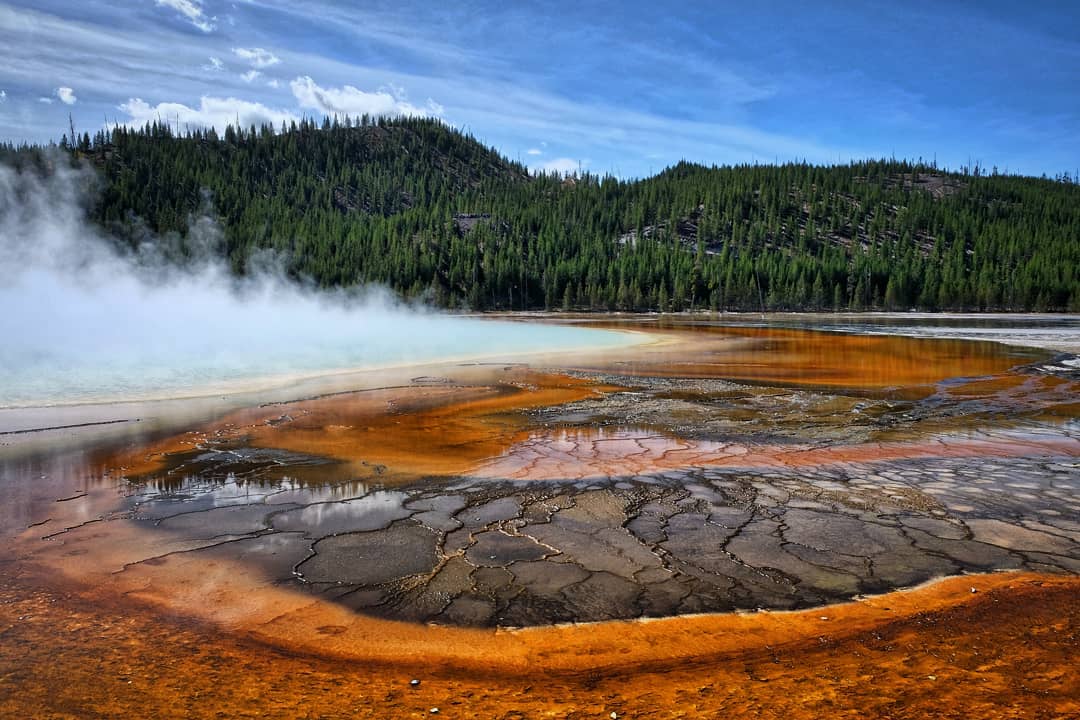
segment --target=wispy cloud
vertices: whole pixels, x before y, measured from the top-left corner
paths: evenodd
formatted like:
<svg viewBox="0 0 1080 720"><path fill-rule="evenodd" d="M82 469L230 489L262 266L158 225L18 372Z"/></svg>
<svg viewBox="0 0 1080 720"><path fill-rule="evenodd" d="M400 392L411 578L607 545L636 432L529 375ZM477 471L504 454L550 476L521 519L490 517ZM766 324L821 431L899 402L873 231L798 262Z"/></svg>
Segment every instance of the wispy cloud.
<svg viewBox="0 0 1080 720"><path fill-rule="evenodd" d="M57 88L55 92L60 101L67 105L73 105L77 102L77 98L74 94L73 88L62 86Z"/></svg>
<svg viewBox="0 0 1080 720"><path fill-rule="evenodd" d="M262 73L260 71L252 69L240 75L241 79L248 83L252 82L256 79L261 76Z"/></svg>
<svg viewBox="0 0 1080 720"><path fill-rule="evenodd" d="M251 66L258 69L263 69L277 64L281 62L280 58L271 52L261 48L233 48L232 51L237 57L246 62Z"/></svg>
<svg viewBox="0 0 1080 720"><path fill-rule="evenodd" d="M204 13L202 0L155 0L157 6L170 8L177 12L195 27L205 33L211 32L215 29L214 18L209 17Z"/></svg>
<svg viewBox="0 0 1080 720"><path fill-rule="evenodd" d="M38 98L38 103L45 104L49 105L53 104L53 98L43 96Z"/></svg>
<svg viewBox="0 0 1080 720"><path fill-rule="evenodd" d="M202 96L198 108L175 102L163 102L153 106L139 98L132 98L119 106L119 110L128 116L125 125L139 126L158 121L173 125L182 131L186 128L214 128L220 132L230 125L245 127L253 125L271 124L275 127L299 119L290 111L271 108L261 103L247 101L234 98L222 98Z"/></svg>
<svg viewBox="0 0 1080 720"><path fill-rule="evenodd" d="M762 161L804 159L814 162L827 162L836 158L837 148L802 137L758 129L752 125L672 118L660 112L651 112L618 105L575 100L544 92L529 91L507 85L485 88L483 92L459 88L455 95L454 119L471 127L512 128L517 135L549 137L562 153L605 157L602 162L618 162L622 169L635 164L640 169L627 175L643 174L650 164L641 161L646 153L656 153L670 164L686 157L708 162L749 162L756 158ZM846 156L857 156L863 153L845 149ZM491 102L494 95L500 99L498 103Z"/></svg>
<svg viewBox="0 0 1080 720"><path fill-rule="evenodd" d="M343 3L338 0L307 0L303 2L266 2L262 0L251 0L262 12L277 14L290 28L305 25L317 17L321 28L342 34L357 46L377 47L436 64L443 68L474 68L481 65L490 66L492 58L483 45L474 41L477 37L473 29L487 15L447 3L444 18L457 18L449 24L423 22L425 16L434 18L442 13L433 11L429 3L418 5L408 0L392 3ZM461 43L447 30L456 25L459 33L466 29L469 41Z"/></svg>
<svg viewBox="0 0 1080 720"><path fill-rule="evenodd" d="M389 89L380 88L374 92L366 92L350 85L337 88L319 86L310 76L301 76L290 82L290 87L301 108L313 110L330 115L361 115L365 114L379 116L438 116L444 112L444 107L429 98L426 106L422 107L415 106L408 101L402 88L393 86Z"/></svg>
<svg viewBox="0 0 1080 720"><path fill-rule="evenodd" d="M0 90L0 103L6 102L7 98L7 94L5 90Z"/></svg>
<svg viewBox="0 0 1080 720"><path fill-rule="evenodd" d="M114 0L78 0L41 0L0 0L0 79L10 98L0 115L0 140L46 141L64 128L57 86L78 87L78 103L69 109L82 126L101 122L101 102L113 106L138 97L168 98L201 113L200 97L237 98L294 115L357 113L436 115L537 167L547 160L592 158L591 168L616 168L627 177L640 176L683 158L720 163L805 159L816 162L888 154L916 157L938 151L939 160L953 164L970 154L1026 171L1053 170L1080 156L1080 103L1067 73L1080 55L1080 44L1064 30L1080 11L1065 12L1052 28L1032 16L952 7L932 12L946 27L976 29L943 46L932 41L930 12L900 4L887 10L887 23L862 6L839 13L823 13L795 6L782 10L753 6L735 16L718 4L667 11L642 2L615 17L585 2L572 5L557 24L530 3L513 3L482 13L449 2L437 13L421 0L369 3L257 0L154 0L138 11ZM927 81L917 68L932 65L957 69ZM573 71L551 65L551 57L575 56ZM777 27L777 15L791 15L791 28Z"/></svg>

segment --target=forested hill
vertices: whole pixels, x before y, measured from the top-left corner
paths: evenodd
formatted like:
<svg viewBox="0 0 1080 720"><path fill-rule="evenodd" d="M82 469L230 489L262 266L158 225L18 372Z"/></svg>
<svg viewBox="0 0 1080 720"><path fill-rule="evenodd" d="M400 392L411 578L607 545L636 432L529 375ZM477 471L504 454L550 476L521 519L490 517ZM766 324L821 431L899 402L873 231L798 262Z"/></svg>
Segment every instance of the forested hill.
<svg viewBox="0 0 1080 720"><path fill-rule="evenodd" d="M217 216L224 230L226 256L239 274L254 251L270 247L286 259L290 273L329 287L373 282L447 306L480 309L793 309L1080 310L1080 184L973 171L958 175L907 162L873 161L830 167L806 165L711 167L682 163L648 179L628 182L588 175L568 178L530 175L527 169L442 123L426 119L364 120L318 124L308 121L290 127L200 132L178 137L165 125L111 131L61 144L75 162L92 163L105 180L90 214L122 242L134 242L140 231L185 234L192 218L205 211ZM7 163L50 165L56 158L38 148L4 146L0 158Z"/></svg>

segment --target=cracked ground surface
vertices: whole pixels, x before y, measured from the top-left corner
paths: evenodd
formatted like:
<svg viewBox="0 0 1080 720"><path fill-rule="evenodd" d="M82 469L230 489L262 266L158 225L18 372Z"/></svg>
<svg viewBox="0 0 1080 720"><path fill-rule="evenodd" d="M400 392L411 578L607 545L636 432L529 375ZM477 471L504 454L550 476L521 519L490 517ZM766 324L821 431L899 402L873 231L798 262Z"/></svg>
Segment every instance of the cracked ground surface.
<svg viewBox="0 0 1080 720"><path fill-rule="evenodd" d="M552 379L515 366L500 370L485 393L526 409L482 407L474 413L490 436L475 453L475 429L450 433L461 441L432 447L431 419L464 423L468 414L454 392L454 378L417 378L425 393L447 391L434 405L391 395L351 415L328 415L325 407L303 403L273 408L259 422L198 435L189 449L162 454L163 468L132 477L118 515L155 532L164 550L123 564L122 573L180 552L196 558L243 558L278 583L368 615L391 619L465 626L528 626L740 610L807 608L962 573L1012 569L1059 573L1080 573L1080 451L1075 414L1078 380L1073 356L1061 356L988 376L943 379L917 394L873 387L844 389L582 369L564 375L577 394L560 402L519 402L547 390ZM306 422L302 432L338 434L334 457L306 452L284 440L296 422ZM422 459L411 473L400 454L379 454L384 433ZM467 457L440 473L432 456L450 455L467 446Z"/></svg>
<svg viewBox="0 0 1080 720"><path fill-rule="evenodd" d="M1005 569L1080 573L1080 464L1074 455L1037 457L914 459L884 464L852 462L797 469L684 468L653 475L568 481L501 481L460 478L388 488L352 486L308 492L286 480L253 485L232 480L155 491L149 487L130 497L131 517L194 547L183 552L240 555L258 562L279 582L292 584L356 610L388 618L462 625L521 626L762 608L787 609L818 605L914 584L942 575Z"/></svg>

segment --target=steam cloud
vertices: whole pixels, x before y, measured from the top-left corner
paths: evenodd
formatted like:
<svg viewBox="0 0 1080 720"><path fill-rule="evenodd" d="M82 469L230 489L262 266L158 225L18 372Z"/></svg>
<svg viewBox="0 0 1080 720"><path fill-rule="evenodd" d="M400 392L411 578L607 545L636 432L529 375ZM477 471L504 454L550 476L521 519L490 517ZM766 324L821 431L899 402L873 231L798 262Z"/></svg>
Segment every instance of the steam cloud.
<svg viewBox="0 0 1080 720"><path fill-rule="evenodd" d="M340 369L467 356L482 351L494 354L623 342L620 336L577 329L455 318L401 305L386 291L324 293L286 280L271 257L261 257L243 280L231 275L215 250L222 241L221 229L209 215L193 217L186 237L146 235L134 251L124 252L87 221L85 208L94 191L96 177L90 169L72 170L57 161L58 170L48 175L0 166L0 407L10 407L203 393L210 387L286 375L310 375Z"/></svg>

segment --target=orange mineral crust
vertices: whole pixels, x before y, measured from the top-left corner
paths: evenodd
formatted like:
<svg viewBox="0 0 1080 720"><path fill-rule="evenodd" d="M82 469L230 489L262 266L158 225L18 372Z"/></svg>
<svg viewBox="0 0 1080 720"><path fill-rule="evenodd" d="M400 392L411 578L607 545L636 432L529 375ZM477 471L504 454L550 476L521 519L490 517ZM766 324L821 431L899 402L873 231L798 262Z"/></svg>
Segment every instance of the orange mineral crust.
<svg viewBox="0 0 1080 720"><path fill-rule="evenodd" d="M252 428L251 444L322 455L352 462L378 463L400 473L452 475L464 472L481 460L496 455L521 434L524 424L519 414L529 409L597 397L611 388L568 377L521 371L512 373L496 384L480 388L441 389L431 388L402 395L377 393L375 397L344 396L319 399L303 403L293 422Z"/></svg>
<svg viewBox="0 0 1080 720"><path fill-rule="evenodd" d="M353 625L323 626L305 642L267 637L255 627L223 633L215 627L162 615L132 600L109 599L48 584L27 594L14 573L6 572L0 586L0 715L43 718L156 717L390 718L431 716L431 707L448 717L584 718L767 717L805 718L832 717L1075 717L1080 711L1080 682L1073 668L1080 626L1080 579L1018 573L961 577L843 605L801 612L691 617L651 622L616 623L510 632L455 631L421 627L396 635L393 624L378 628L380 649L397 640L398 657L368 651L368 641Z"/></svg>
<svg viewBox="0 0 1080 720"><path fill-rule="evenodd" d="M429 474L445 475L463 472L479 461L499 454L516 440L525 438L520 411L598 396L615 388L570 377L536 372L523 368L508 368L497 373L489 371L471 384L457 384L446 379L442 384L404 386L343 393L286 403L275 403L233 412L222 420L145 446L133 447L95 457L95 464L132 478L164 469L168 456L213 444L241 441L248 445L319 455L349 463L352 470L363 478L375 466L389 470L398 478Z"/></svg>
<svg viewBox="0 0 1080 720"><path fill-rule="evenodd" d="M674 322L661 327L673 342L638 348L632 359L620 366L620 372L671 377L712 377L753 382L824 387L841 387L917 394L947 378L988 376L1001 373L1023 362L1023 353L991 343L954 340L816 332L797 329L725 326L721 327L695 326ZM599 326L619 328L619 323Z"/></svg>
<svg viewBox="0 0 1080 720"><path fill-rule="evenodd" d="M166 467L168 456L229 442L327 457L347 464L341 471L360 478L371 477L375 468L383 482L402 482L422 476L469 476L523 480L574 479L639 475L689 467L791 468L834 464L939 457L1001 457L1053 453L1080 456L1080 441L1068 436L1050 437L1003 436L966 438L963 416L923 422L923 434L898 429L891 431L900 441L828 445L727 442L681 438L645 428L576 427L567 429L537 428L525 414L530 410L604 396L622 388L564 375L518 370L487 385L387 388L270 405L235 412L221 421L144 446L96 456L92 465L126 477L152 476ZM1015 379L1007 376L942 389L941 394L993 399L1003 407L1053 418L1074 416L1071 400L1077 385L1052 378ZM929 429L959 433L923 438ZM1028 393L1013 397L1002 389L1027 388Z"/></svg>
<svg viewBox="0 0 1080 720"><path fill-rule="evenodd" d="M128 477L144 476L165 468L167 456L216 443L241 441L248 445L313 454L344 461L357 476L369 476L372 467L390 471L387 480L465 473L530 439L522 412L601 396L621 388L600 381L513 365L436 367L437 374L355 392L338 392L305 400L253 406L175 436L93 457L95 465ZM1074 416L1077 383L1051 377L1024 376L1006 371L1022 361L1015 351L990 343L839 334L775 328L695 326L691 324L669 323L652 331L660 340L608 354L587 369L586 378L594 372L677 378L714 378L854 393L883 393L895 397L942 397L949 400L992 399L1009 412L1030 412L1033 407L1049 416ZM627 330L627 324L597 323L601 326ZM729 417L753 418L733 408Z"/></svg>

